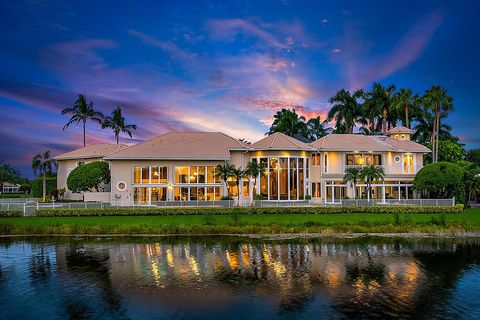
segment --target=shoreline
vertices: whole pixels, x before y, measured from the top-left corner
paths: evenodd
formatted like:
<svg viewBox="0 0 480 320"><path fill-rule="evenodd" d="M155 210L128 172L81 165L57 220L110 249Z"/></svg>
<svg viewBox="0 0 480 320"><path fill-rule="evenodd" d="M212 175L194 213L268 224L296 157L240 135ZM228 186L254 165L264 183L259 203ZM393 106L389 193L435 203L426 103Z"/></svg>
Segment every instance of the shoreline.
<svg viewBox="0 0 480 320"><path fill-rule="evenodd" d="M254 239L279 240L283 240L307 238L335 238L352 239L366 237L396 238L394 237L404 238L480 238L480 231L466 231L464 232L446 232L424 233L413 232L411 233L361 233L301 233L265 234L220 234L222 233L208 234L203 233L195 234L189 234L185 233L179 234L153 234L149 233L145 234L130 234L126 233L120 234L61 234L24 234L0 235L0 238L42 237L87 237L91 238L132 237L149 237L156 238L179 237L234 237Z"/></svg>

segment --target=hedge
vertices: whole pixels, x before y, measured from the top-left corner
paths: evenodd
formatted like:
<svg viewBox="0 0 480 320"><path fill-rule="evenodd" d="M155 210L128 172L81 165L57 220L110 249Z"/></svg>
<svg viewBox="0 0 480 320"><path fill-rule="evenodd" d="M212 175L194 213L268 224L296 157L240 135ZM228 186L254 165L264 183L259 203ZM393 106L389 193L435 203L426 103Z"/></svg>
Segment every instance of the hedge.
<svg viewBox="0 0 480 320"><path fill-rule="evenodd" d="M0 217L21 217L23 216L23 212L21 211L12 211L0 210Z"/></svg>
<svg viewBox="0 0 480 320"><path fill-rule="evenodd" d="M459 213L463 211L463 205L458 205L454 207L436 207L402 206L351 207L266 207L262 208L254 207L226 208L212 208L208 207L192 208L179 207L173 208L115 208L93 209L43 209L37 211L37 216L46 217L73 216L137 216L160 215L228 215L232 214L247 215L278 214L328 214L367 213L373 213L408 214L412 213L416 214L425 213Z"/></svg>

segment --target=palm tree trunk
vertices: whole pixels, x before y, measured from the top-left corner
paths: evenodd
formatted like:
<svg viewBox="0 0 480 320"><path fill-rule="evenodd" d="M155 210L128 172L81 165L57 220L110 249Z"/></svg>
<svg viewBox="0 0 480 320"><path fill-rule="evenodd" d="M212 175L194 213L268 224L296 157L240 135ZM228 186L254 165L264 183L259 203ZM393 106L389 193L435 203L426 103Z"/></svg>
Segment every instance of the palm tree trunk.
<svg viewBox="0 0 480 320"><path fill-rule="evenodd" d="M408 128L410 128L409 117L409 108L407 103L405 106L405 126Z"/></svg>
<svg viewBox="0 0 480 320"><path fill-rule="evenodd" d="M253 194L254 199L256 195L256 186L257 178L255 175L254 179Z"/></svg>
<svg viewBox="0 0 480 320"><path fill-rule="evenodd" d="M42 182L42 190L43 202L47 201L46 200L46 175L47 174L43 173Z"/></svg>
<svg viewBox="0 0 480 320"><path fill-rule="evenodd" d="M119 144L119 135L116 135L116 144Z"/></svg>
<svg viewBox="0 0 480 320"><path fill-rule="evenodd" d="M86 121L83 121L83 145L86 146Z"/></svg>
<svg viewBox="0 0 480 320"><path fill-rule="evenodd" d="M439 137L440 119L440 111L438 111L437 121L436 126L436 139L435 144L436 142L435 151L435 162L438 162L438 155L439 151L438 149L439 141Z"/></svg>
<svg viewBox="0 0 480 320"><path fill-rule="evenodd" d="M382 133L386 133L387 129L387 109L385 108L383 109L382 120Z"/></svg>

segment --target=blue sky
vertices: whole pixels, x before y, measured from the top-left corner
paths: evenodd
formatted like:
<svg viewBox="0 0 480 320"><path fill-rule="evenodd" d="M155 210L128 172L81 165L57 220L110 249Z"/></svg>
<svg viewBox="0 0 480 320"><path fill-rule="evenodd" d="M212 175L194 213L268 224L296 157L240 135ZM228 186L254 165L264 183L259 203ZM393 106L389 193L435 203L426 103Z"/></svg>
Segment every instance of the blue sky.
<svg viewBox="0 0 480 320"><path fill-rule="evenodd" d="M128 120L139 127L133 140L121 139L124 144L146 139L168 131L222 131L235 137L256 140L263 136L274 113L283 107L295 107L302 115L324 117L329 108L328 99L339 89L368 88L374 81L410 88L420 93L435 84L443 85L454 98L456 109L448 121L468 148L480 147L480 111L477 100L480 48L478 20L480 5L477 1L260 1L148 1L125 4L114 1L74 1L70 2L31 0L27 1L5 1L0 4L0 70L0 138L0 157L31 176L30 159L36 153L49 148L55 155L82 145L81 127L74 127L61 131L68 117L60 115L62 108L72 105L78 94L86 93L100 111L110 113L117 105L121 106ZM113 142L113 134L89 123L87 130L87 143Z"/></svg>

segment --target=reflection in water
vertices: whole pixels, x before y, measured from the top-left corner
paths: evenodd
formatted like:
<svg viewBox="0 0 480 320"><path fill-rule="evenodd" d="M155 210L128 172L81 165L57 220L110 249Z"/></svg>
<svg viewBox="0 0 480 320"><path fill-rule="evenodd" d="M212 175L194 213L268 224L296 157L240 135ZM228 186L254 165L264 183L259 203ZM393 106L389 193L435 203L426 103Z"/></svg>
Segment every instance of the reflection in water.
<svg viewBox="0 0 480 320"><path fill-rule="evenodd" d="M480 301L480 244L475 240L456 241L443 239L399 240L384 239L268 241L216 238L162 238L158 239L119 239L115 240L67 239L28 240L15 242L5 239L0 248L0 313L9 318L70 318L74 319L103 318L201 318L208 317L253 318L317 317L330 318L387 318L394 317L413 318L480 318L480 306L470 301Z"/></svg>

